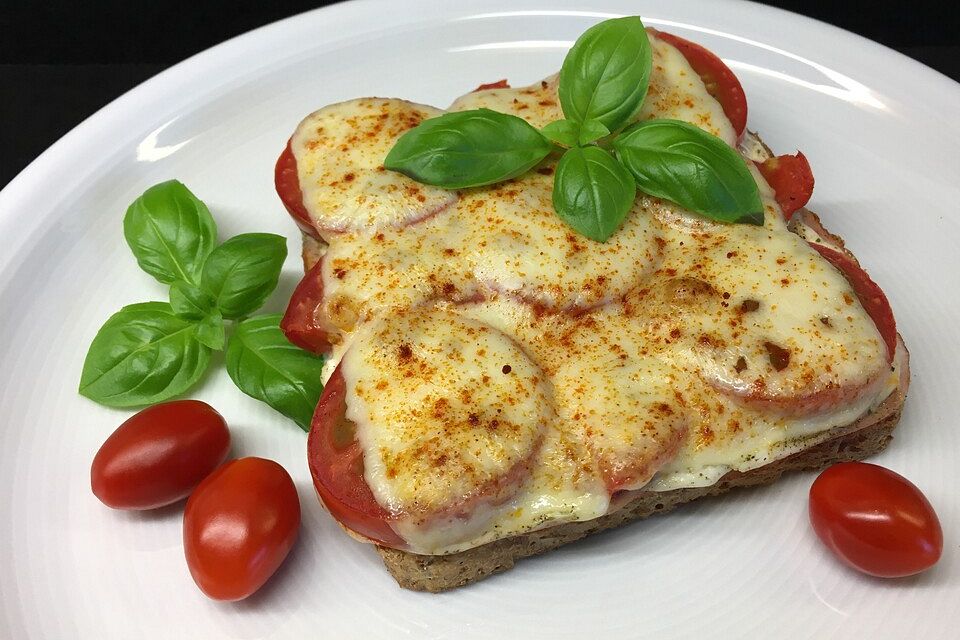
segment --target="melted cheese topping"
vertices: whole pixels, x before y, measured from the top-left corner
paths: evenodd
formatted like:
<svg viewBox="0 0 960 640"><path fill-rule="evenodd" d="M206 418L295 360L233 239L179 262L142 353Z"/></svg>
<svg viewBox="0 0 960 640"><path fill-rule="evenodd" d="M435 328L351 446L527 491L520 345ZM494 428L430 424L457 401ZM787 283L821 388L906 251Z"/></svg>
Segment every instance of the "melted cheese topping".
<svg viewBox="0 0 960 640"><path fill-rule="evenodd" d="M604 244L574 235L553 212L550 200L552 164L548 161L536 171L503 185L464 191L447 210L414 224L368 225L334 236L324 261L324 312L344 333L325 370L328 376L341 357L348 390L348 417L357 423L369 484L378 502L398 515L394 527L416 553L451 553L542 527L599 517L624 503L612 493L709 485L731 470L748 471L827 438L834 427L849 424L886 398L899 382L900 359L890 368L883 340L845 278L787 227L768 184L754 171L766 212L764 226L718 224L656 198L639 197L622 227ZM669 45L651 37L655 49L651 86L639 117L673 117L696 124L733 145L738 141L728 120L681 54ZM483 90L457 99L450 109L491 108L521 116L538 127L560 117L555 76L527 88ZM758 144L743 140L741 151L748 159L766 153ZM410 361L397 359L406 344ZM302 168L301 183L314 174Z"/></svg>
<svg viewBox="0 0 960 640"><path fill-rule="evenodd" d="M410 527L428 524L439 515L457 515L474 510L477 502L503 502L524 480L547 427L555 421L549 386L542 371L509 336L489 326L455 314L441 307L427 310L416 309L386 314L363 327L341 364L350 399L346 416L357 425L358 439L365 452L365 474L376 499L390 511L402 515Z"/></svg>
<svg viewBox="0 0 960 640"><path fill-rule="evenodd" d="M681 120L694 125L720 138L732 146L736 146L737 138L735 130L718 102L711 98L705 100L706 89L699 75L692 69L684 56L673 46L655 37L650 37L653 61L648 92L640 113L639 119L665 118Z"/></svg>
<svg viewBox="0 0 960 640"><path fill-rule="evenodd" d="M443 113L435 108L395 99L363 98L323 107L303 120L291 138L291 149L296 159L304 204L315 227L329 237L329 232L373 230L417 221L441 211L456 201L456 193L416 182L400 174L386 171L382 165L383 159L399 137L425 119Z"/></svg>
<svg viewBox="0 0 960 640"><path fill-rule="evenodd" d="M554 214L551 202L552 176L548 166L510 182L490 188L463 192L456 205L442 215L385 234L342 234L330 247L323 262L327 315L342 329L349 332L357 320L381 314L385 309L406 307L421 300L440 297L450 300L465 300L488 296L493 292L509 294L551 309L587 308L618 298L653 269L661 250L653 219L638 210L628 217L622 228L606 243L595 243L576 234Z"/></svg>

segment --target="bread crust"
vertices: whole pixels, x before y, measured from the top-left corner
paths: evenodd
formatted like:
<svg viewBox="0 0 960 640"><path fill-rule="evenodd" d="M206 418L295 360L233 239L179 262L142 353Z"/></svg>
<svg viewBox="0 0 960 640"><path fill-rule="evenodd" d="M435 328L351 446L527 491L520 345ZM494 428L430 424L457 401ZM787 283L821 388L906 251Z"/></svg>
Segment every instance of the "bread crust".
<svg viewBox="0 0 960 640"><path fill-rule="evenodd" d="M820 469L839 462L864 459L883 450L892 438L892 432L899 421L909 386L909 354L898 333L898 348L903 350L904 357L899 386L874 410L848 425L832 429L829 439L774 462L746 472L729 471L713 485L660 492L640 491L619 509L593 520L567 523L492 542L458 553L437 556L416 554L377 545L376 549L388 571L402 588L436 593L466 585L510 569L518 559L543 553L591 535L660 513L664 513L693 500L721 494L736 488L772 484L785 472ZM794 221L805 224L824 240L856 259L845 246L843 239L826 230L816 214L803 207L794 214ZM304 235L302 256L306 272L321 258L326 249L325 242ZM790 229L801 235L795 224Z"/></svg>

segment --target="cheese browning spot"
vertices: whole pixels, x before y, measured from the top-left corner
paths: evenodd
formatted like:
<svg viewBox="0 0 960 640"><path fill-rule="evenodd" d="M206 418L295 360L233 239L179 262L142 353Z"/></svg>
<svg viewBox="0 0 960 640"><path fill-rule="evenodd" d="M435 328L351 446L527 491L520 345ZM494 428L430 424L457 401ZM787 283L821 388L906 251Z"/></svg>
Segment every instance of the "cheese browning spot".
<svg viewBox="0 0 960 640"><path fill-rule="evenodd" d="M781 371L789 366L790 360L790 351L779 346L769 341L763 343L768 354L771 365L776 371Z"/></svg>

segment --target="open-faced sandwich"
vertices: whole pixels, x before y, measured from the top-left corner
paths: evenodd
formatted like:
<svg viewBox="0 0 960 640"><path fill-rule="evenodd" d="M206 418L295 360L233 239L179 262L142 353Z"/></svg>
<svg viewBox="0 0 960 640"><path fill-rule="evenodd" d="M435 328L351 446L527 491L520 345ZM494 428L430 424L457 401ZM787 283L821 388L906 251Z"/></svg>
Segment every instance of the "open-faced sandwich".
<svg viewBox="0 0 960 640"><path fill-rule="evenodd" d="M466 584L513 566L514 561L729 488L773 482L785 471L862 458L884 448L899 417L908 384L907 356L886 297L839 240L806 208L814 180L804 155L775 156L747 126L747 105L740 83L718 56L678 36L647 29L636 17L605 21L588 30L571 49L559 74L518 89L497 81L456 99L446 111L397 99L362 98L324 107L303 119L277 163L276 190L303 232L305 275L281 324L291 342L327 356L325 388L313 419L307 453L317 492L330 513L357 539L375 544L391 574L406 588L437 591Z"/></svg>

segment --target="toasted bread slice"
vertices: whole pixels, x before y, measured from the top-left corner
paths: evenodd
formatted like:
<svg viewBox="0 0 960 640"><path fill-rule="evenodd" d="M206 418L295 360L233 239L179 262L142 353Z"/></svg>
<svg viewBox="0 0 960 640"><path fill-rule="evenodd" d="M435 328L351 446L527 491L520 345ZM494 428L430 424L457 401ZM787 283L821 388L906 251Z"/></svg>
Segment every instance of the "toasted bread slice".
<svg viewBox="0 0 960 640"><path fill-rule="evenodd" d="M496 541L464 551L447 555L422 555L381 546L375 547L388 570L401 587L417 591L439 592L466 585L512 568L518 559L543 553L583 538L654 514L666 512L680 505L697 499L721 494L735 488L772 484L785 472L820 469L839 462L863 459L883 450L892 438L892 432L899 421L909 385L909 355L899 334L898 349L903 355L900 384L876 409L850 424L834 428L827 439L789 456L748 472L730 471L713 485L659 492L640 491L622 507L597 519L563 524ZM804 208L794 214L790 229L805 239L830 245L853 257L841 238L827 231L816 214ZM306 272L320 259L327 247L323 241L304 235L302 256ZM750 133L761 147L758 156L773 156L756 134Z"/></svg>

